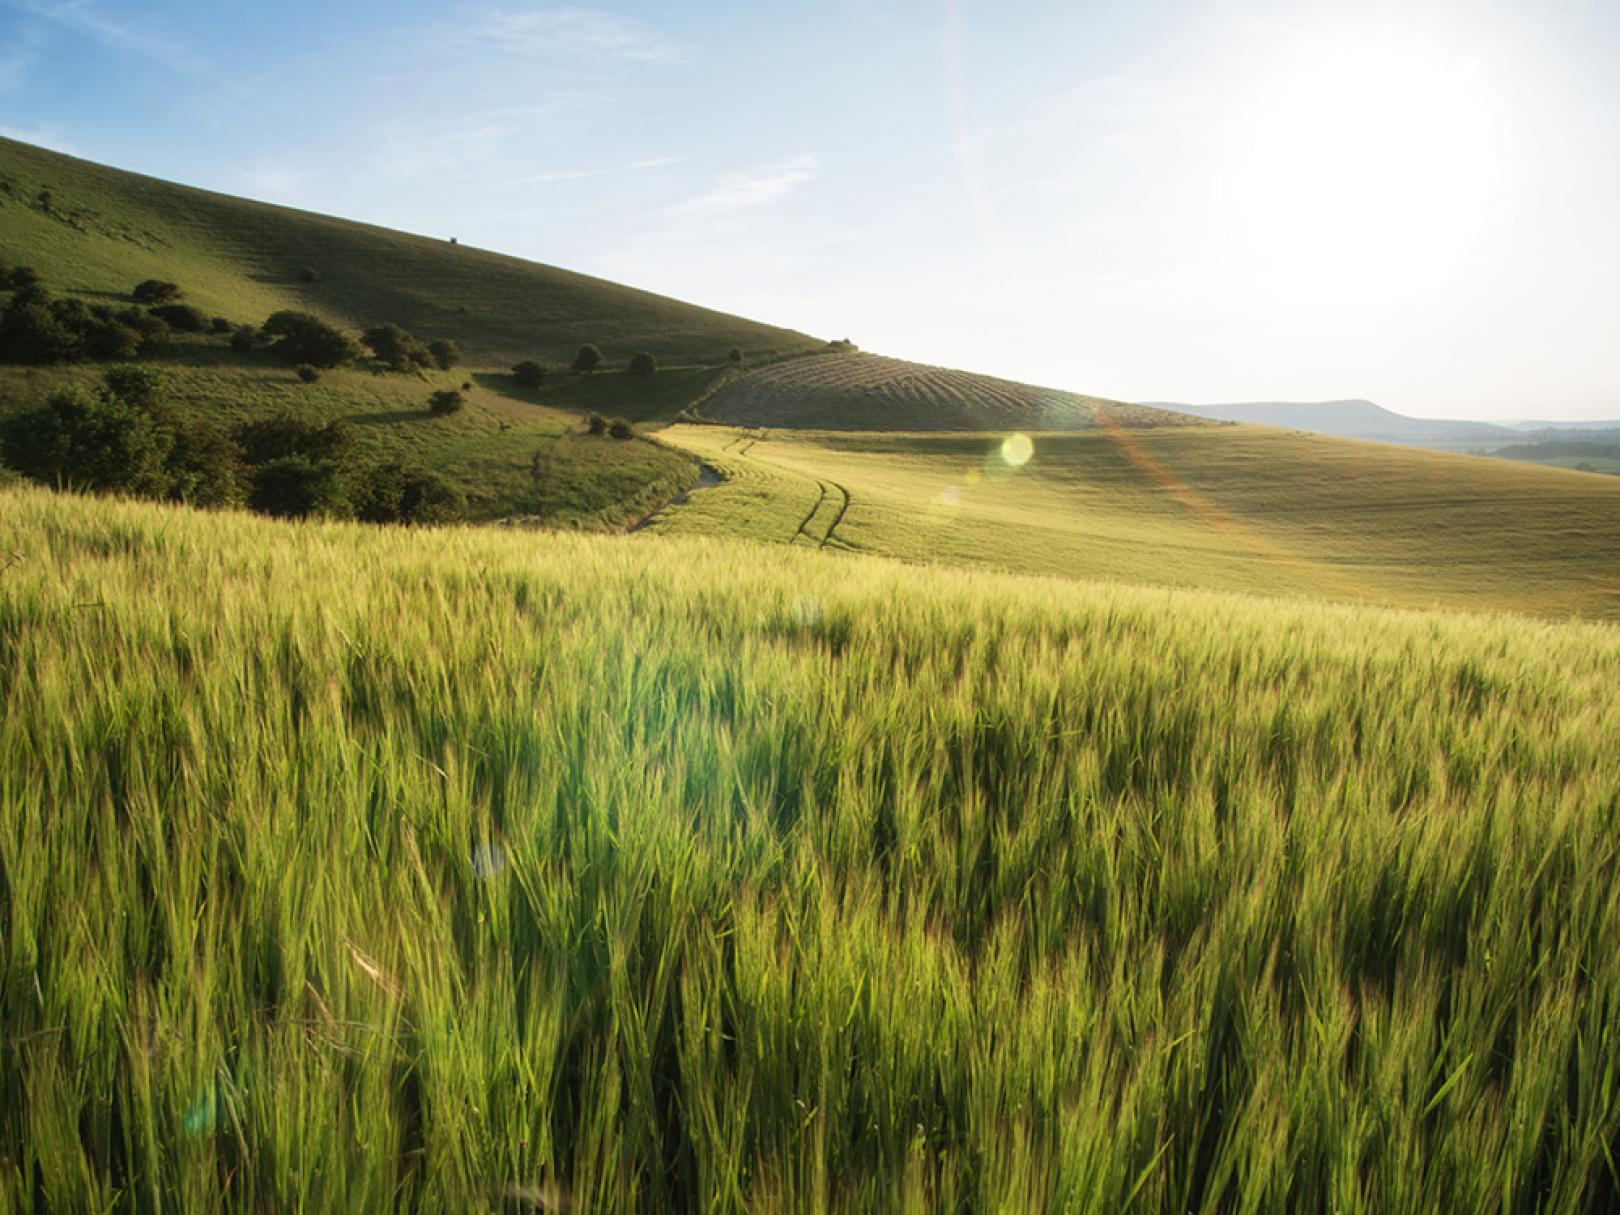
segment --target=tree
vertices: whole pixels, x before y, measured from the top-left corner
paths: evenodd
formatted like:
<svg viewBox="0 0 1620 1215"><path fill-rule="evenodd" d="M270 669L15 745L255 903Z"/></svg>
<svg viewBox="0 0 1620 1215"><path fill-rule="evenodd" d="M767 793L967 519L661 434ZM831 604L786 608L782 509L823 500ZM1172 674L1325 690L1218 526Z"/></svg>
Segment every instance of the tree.
<svg viewBox="0 0 1620 1215"><path fill-rule="evenodd" d="M56 393L41 407L7 417L0 443L9 466L37 481L92 492L123 492L160 497L170 485L165 467L174 439L149 412L106 392L97 394L76 389Z"/></svg>
<svg viewBox="0 0 1620 1215"><path fill-rule="evenodd" d="M256 331L250 325L242 325L236 327L232 332L229 343L231 350L240 353L250 353L256 349L258 339Z"/></svg>
<svg viewBox="0 0 1620 1215"><path fill-rule="evenodd" d="M594 436L600 436L606 433L609 424L608 419L599 413L593 411L587 414L586 421L588 433Z"/></svg>
<svg viewBox="0 0 1620 1215"><path fill-rule="evenodd" d="M636 433L632 424L624 418L616 418L608 425L608 433L610 437L619 440L626 440L634 438Z"/></svg>
<svg viewBox="0 0 1620 1215"><path fill-rule="evenodd" d="M235 325L225 316L214 316L210 322L210 329L213 334L222 336L232 333Z"/></svg>
<svg viewBox="0 0 1620 1215"><path fill-rule="evenodd" d="M156 368L142 367L121 367L107 370L103 377L104 390L115 398L133 406L152 412L163 406L167 399L170 378L168 374Z"/></svg>
<svg viewBox="0 0 1620 1215"><path fill-rule="evenodd" d="M531 389L536 389L541 386L545 373L545 369L540 363L530 360L526 360L515 365L512 369L512 375L520 386Z"/></svg>
<svg viewBox="0 0 1620 1215"><path fill-rule="evenodd" d="M728 360L731 364L736 365L742 364L744 360L744 353L740 347L733 346L728 354Z"/></svg>
<svg viewBox="0 0 1620 1215"><path fill-rule="evenodd" d="M596 345L588 343L580 347L571 366L572 370L578 373L590 374L599 368L603 361L603 354Z"/></svg>
<svg viewBox="0 0 1620 1215"><path fill-rule="evenodd" d="M426 368L432 364L432 355L407 331L394 323L387 323L368 328L363 334L361 340L377 359L392 370L401 372L416 368Z"/></svg>
<svg viewBox="0 0 1620 1215"><path fill-rule="evenodd" d="M428 350L435 366L442 370L448 370L464 362L464 355L457 343L452 340L440 338L429 343Z"/></svg>
<svg viewBox="0 0 1620 1215"><path fill-rule="evenodd" d="M441 390L433 393L429 399L429 411L436 416L447 416L461 411L464 407L465 402L461 392L454 390Z"/></svg>
<svg viewBox="0 0 1620 1215"><path fill-rule="evenodd" d="M21 302L15 299L0 318L0 359L6 362L41 365L63 361L74 357L78 349L78 338L46 304Z"/></svg>
<svg viewBox="0 0 1620 1215"><path fill-rule="evenodd" d="M178 299L183 294L180 287L175 283L156 279L148 279L138 284L132 291L132 298L139 304L150 306L166 304Z"/></svg>
<svg viewBox="0 0 1620 1215"><path fill-rule="evenodd" d="M234 432L234 438L242 446L246 462L254 466L294 456L313 462L329 461L349 462L357 445L350 425L340 419L323 420L303 413L287 411L274 417L257 420L239 425Z"/></svg>
<svg viewBox="0 0 1620 1215"><path fill-rule="evenodd" d="M649 352L642 351L635 354L629 361L629 370L633 373L645 376L654 374L657 369L657 362L655 356Z"/></svg>
<svg viewBox="0 0 1620 1215"><path fill-rule="evenodd" d="M302 518L314 515L345 517L351 513L348 480L342 468L333 461L315 461L299 454L268 461L254 470L248 500L251 508L262 513L284 518Z"/></svg>
<svg viewBox="0 0 1620 1215"><path fill-rule="evenodd" d="M262 335L276 340L272 349L286 361L293 364L306 363L319 368L334 368L359 356L360 349L350 336L308 313L287 310L275 313L266 321L261 331Z"/></svg>
<svg viewBox="0 0 1620 1215"><path fill-rule="evenodd" d="M204 509L239 505L243 497L243 469L240 449L222 429L203 418L189 417L179 420L173 429L174 442L167 463L170 480L166 496Z"/></svg>
<svg viewBox="0 0 1620 1215"><path fill-rule="evenodd" d="M308 364L300 364L295 370L296 374L300 381L306 384L312 384L318 382L321 376L320 370Z"/></svg>
<svg viewBox="0 0 1620 1215"><path fill-rule="evenodd" d="M209 318L197 308L186 304L173 303L154 307L150 309L151 314L162 320L174 331L188 333L201 333L207 330L209 323Z"/></svg>
<svg viewBox="0 0 1620 1215"><path fill-rule="evenodd" d="M390 462L371 469L354 496L357 517L363 521L381 524L424 524L448 522L460 516L463 506L462 496L454 486L436 474Z"/></svg>

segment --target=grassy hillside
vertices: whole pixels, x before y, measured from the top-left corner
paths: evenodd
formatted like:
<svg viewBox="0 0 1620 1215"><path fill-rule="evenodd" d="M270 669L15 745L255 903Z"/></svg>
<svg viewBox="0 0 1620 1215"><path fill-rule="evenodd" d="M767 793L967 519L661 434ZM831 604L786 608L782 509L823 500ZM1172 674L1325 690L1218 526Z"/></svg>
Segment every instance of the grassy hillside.
<svg viewBox="0 0 1620 1215"><path fill-rule="evenodd" d="M645 349L667 364L722 364L733 345L757 357L817 349L812 338L566 271L460 245L202 191L85 162L0 138L0 253L33 266L61 290L123 298L137 281L154 277L181 283L189 301L207 311L254 323L280 308L302 308L356 328L391 320L424 337L449 337L459 342L476 365L504 368L521 359L537 358L565 365L582 342L595 342L614 366ZM318 282L300 281L305 266L317 269Z"/></svg>
<svg viewBox="0 0 1620 1215"><path fill-rule="evenodd" d="M1612 627L1376 611L967 574L728 543L275 524L244 517L0 489L0 1208L11 1210L1030 1210L1255 1211L1611 1210L1620 1199L1619 938L1619 637Z"/></svg>
<svg viewBox="0 0 1620 1215"><path fill-rule="evenodd" d="M861 353L841 353L765 367L728 381L704 401L697 413L706 420L742 426L864 431L951 431L1017 429L1089 429L1098 426L1102 417L1121 426L1210 424L1155 408L1131 405L964 372Z"/></svg>
<svg viewBox="0 0 1620 1215"><path fill-rule="evenodd" d="M1620 481L1610 477L1248 427L1107 428L1096 433L1034 433L1027 463L1015 467L1002 459L1002 436L815 433L681 426L664 435L706 459L729 478L655 521L654 529L672 535L727 535L1025 572L1416 606L1445 606L1620 618Z"/></svg>

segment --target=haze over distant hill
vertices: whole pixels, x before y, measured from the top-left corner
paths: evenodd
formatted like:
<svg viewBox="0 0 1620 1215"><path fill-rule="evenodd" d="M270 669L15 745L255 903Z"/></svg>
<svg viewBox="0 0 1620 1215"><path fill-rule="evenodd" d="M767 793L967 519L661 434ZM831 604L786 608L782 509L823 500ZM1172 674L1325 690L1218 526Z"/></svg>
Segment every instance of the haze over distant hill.
<svg viewBox="0 0 1620 1215"><path fill-rule="evenodd" d="M1509 426L1465 420L1415 418L1403 415L1361 398L1310 403L1288 402L1253 402L1196 406L1154 402L1156 406L1210 418L1309 431L1334 436L1426 447L1475 448L1512 440L1519 434Z"/></svg>

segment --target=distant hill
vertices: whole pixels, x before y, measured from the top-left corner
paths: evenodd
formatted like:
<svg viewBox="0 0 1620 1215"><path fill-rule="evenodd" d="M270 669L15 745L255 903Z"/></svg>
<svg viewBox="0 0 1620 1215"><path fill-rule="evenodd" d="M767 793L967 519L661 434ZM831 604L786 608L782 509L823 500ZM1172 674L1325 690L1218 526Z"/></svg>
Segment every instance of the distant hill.
<svg viewBox="0 0 1620 1215"><path fill-rule="evenodd" d="M1608 420L1554 421L1527 420L1510 423L1512 429L1522 432L1551 431L1620 430L1620 419Z"/></svg>
<svg viewBox="0 0 1620 1215"><path fill-rule="evenodd" d="M763 368L731 380L701 404L701 419L745 426L852 431L1077 430L1110 424L1130 427L1208 425L1207 420L1154 407L1134 405L965 372L862 353L829 353Z"/></svg>
<svg viewBox="0 0 1620 1215"><path fill-rule="evenodd" d="M1472 421L1415 418L1403 415L1361 398L1310 403L1282 402L1259 402L1207 405L1201 406L1161 403L1155 406L1215 419L1303 430L1327 435L1427 447L1477 447L1518 438L1518 432L1508 426Z"/></svg>

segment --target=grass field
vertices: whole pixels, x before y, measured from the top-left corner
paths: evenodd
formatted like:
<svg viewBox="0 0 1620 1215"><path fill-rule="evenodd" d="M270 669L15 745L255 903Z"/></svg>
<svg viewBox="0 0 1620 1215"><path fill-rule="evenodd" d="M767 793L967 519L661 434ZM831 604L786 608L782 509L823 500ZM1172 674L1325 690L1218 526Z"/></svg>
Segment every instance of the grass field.
<svg viewBox="0 0 1620 1215"><path fill-rule="evenodd" d="M703 402L698 414L705 420L746 427L775 427L863 431L940 431L1092 429L1103 423L1129 427L1153 425L1212 426L1207 420L1145 406L1127 404L960 371L862 353L843 353L777 363L731 380Z"/></svg>
<svg viewBox="0 0 1620 1215"><path fill-rule="evenodd" d="M1620 1201L1620 965L1618 636L1611 626L1376 610L959 572L731 542L300 525L11 489L0 500L0 1210L277 1210L1606 1211Z"/></svg>
<svg viewBox="0 0 1620 1215"><path fill-rule="evenodd" d="M726 535L1013 571L1421 607L1436 606L1614 618L1620 615L1620 480L1523 464L1363 443L1255 427L1104 428L1090 433L1033 434L1027 463L1014 467L1001 457L1004 435L858 434L685 425L662 434L720 469L729 479L656 520L653 529L671 535Z"/></svg>

